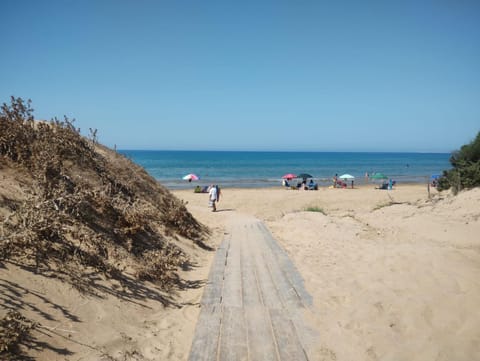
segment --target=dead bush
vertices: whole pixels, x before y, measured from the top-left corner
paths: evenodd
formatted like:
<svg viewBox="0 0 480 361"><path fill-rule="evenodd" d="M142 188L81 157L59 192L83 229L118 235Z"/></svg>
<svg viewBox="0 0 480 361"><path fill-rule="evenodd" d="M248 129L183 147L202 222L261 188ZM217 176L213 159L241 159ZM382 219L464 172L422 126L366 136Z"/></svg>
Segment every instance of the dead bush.
<svg viewBox="0 0 480 361"><path fill-rule="evenodd" d="M187 258L179 248L168 240L177 236L189 238L196 244L205 239L208 229L196 221L186 208L184 204L152 178L140 167L125 159L117 159L122 166L110 162L96 150L101 149L104 154L109 151L97 144L96 131L91 131L91 140L86 139L66 116L63 121L54 119L49 122L35 122L31 102L12 97L10 105L2 104L0 115L0 156L29 175L31 179L23 203L9 209L12 213L3 223L3 236L0 240L0 259L15 261L33 268L36 272L54 275L82 289L88 289L89 281L78 282L79 274L92 268L102 273L106 278L121 278L125 269L135 269L138 278L156 282L164 288L172 288L177 280L176 270Z"/></svg>
<svg viewBox="0 0 480 361"><path fill-rule="evenodd" d="M19 349L20 345L28 343L31 335L31 331L37 327L37 324L26 318L18 312L13 310L9 310L4 317L0 319L0 355L3 360L17 360L21 352Z"/></svg>

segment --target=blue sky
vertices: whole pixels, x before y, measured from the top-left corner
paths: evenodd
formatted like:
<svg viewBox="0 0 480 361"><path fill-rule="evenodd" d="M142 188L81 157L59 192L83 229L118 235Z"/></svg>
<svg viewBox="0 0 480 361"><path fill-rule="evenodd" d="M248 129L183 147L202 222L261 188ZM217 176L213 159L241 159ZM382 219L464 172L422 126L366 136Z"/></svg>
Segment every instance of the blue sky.
<svg viewBox="0 0 480 361"><path fill-rule="evenodd" d="M449 152L472 140L480 129L480 2L472 0L402 1L150 1L77 1L1 0L0 5L2 48L0 55L0 103L8 102L11 95L32 100L36 118L45 119L67 115L83 130L97 128L100 142L123 149L162 149L328 151L388 151Z"/></svg>

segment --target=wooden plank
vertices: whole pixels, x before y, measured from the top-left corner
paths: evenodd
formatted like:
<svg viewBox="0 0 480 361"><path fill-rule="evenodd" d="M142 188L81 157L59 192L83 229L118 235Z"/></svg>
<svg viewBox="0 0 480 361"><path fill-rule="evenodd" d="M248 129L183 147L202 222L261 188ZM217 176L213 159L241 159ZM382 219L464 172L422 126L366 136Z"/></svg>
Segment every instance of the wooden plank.
<svg viewBox="0 0 480 361"><path fill-rule="evenodd" d="M241 263L242 283L242 287L243 303L244 307L257 306L262 306L262 301L259 288L258 288L256 272L255 271L255 263L251 247L250 238L250 234L247 233L244 240L241 245Z"/></svg>
<svg viewBox="0 0 480 361"><path fill-rule="evenodd" d="M242 300L242 283L240 259L240 241L237 237L233 237L230 241L230 246L227 254L224 277L224 283L222 295L222 302L225 307L241 307L243 303Z"/></svg>
<svg viewBox="0 0 480 361"><path fill-rule="evenodd" d="M209 273L209 277L206 285L204 291L201 302L202 305L216 304L220 304L222 296L222 292L223 288L225 267L226 260L229 244L230 243L229 239L225 239L217 250L213 260L211 268Z"/></svg>
<svg viewBox="0 0 480 361"><path fill-rule="evenodd" d="M267 244L268 244L271 251L276 258L280 269L285 275L294 288L295 291L306 308L312 306L313 301L311 296L305 288L303 279L293 263L290 259L285 251L272 236L269 231L263 223L258 222L258 228L263 235Z"/></svg>
<svg viewBox="0 0 480 361"><path fill-rule="evenodd" d="M280 267L274 256L270 253L264 253L263 256L265 260L267 268L270 273L272 280L276 287L278 294L283 306L288 309L291 308L296 308L303 307L303 303L289 279Z"/></svg>
<svg viewBox="0 0 480 361"><path fill-rule="evenodd" d="M289 311L288 315L291 321L294 326L297 336L303 348L304 352L309 360L313 360L313 353L318 343L318 334L315 329L311 328L306 320L312 318L310 309L301 308L303 309L291 310Z"/></svg>
<svg viewBox="0 0 480 361"><path fill-rule="evenodd" d="M275 285L272 279L264 258L262 253L256 252L253 255L255 267L255 272L257 279L258 288L259 288L262 300L264 306L268 308L282 308L282 304ZM263 242L260 239L255 242Z"/></svg>
<svg viewBox="0 0 480 361"><path fill-rule="evenodd" d="M277 346L275 340L268 312L268 309L261 306L253 306L245 309L245 315L247 327L248 348L249 354L249 360L264 361L274 361L278 360Z"/></svg>
<svg viewBox="0 0 480 361"><path fill-rule="evenodd" d="M275 240L271 236L267 229L258 221L256 225L257 235L257 239L261 238L265 247L262 247L261 252L268 270L269 272L283 306L287 308L296 307L302 307L303 304L288 276L283 270L278 258L279 256L283 257L285 254L277 245Z"/></svg>
<svg viewBox="0 0 480 361"><path fill-rule="evenodd" d="M203 306L199 316L192 345L189 356L188 361L213 361L217 360L217 354L220 332L222 310L219 305L206 305Z"/></svg>
<svg viewBox="0 0 480 361"><path fill-rule="evenodd" d="M306 325L304 315L308 313L313 301L312 298L305 288L303 279L286 252L276 241L263 223L259 222L257 225L271 251L264 254L269 269L272 273L272 278L276 284L279 294L286 309L282 311L284 317L288 316L289 321L295 332L306 358L317 342L317 333ZM278 310L270 309L271 315ZM278 316L275 321L280 323ZM283 275L277 274L279 270ZM278 329L274 325L274 330ZM274 321L272 316L272 325ZM282 343L278 340L278 344ZM275 267L275 262L278 267Z"/></svg>
<svg viewBox="0 0 480 361"><path fill-rule="evenodd" d="M282 361L289 361L294 360L299 361L308 360L298 336L294 325L291 320L287 317L283 311L277 310L270 310L270 316L278 349L279 359Z"/></svg>
<svg viewBox="0 0 480 361"><path fill-rule="evenodd" d="M223 314L221 326L220 340L218 354L218 360L225 361L248 361L248 354L246 330L243 308L235 307L223 307Z"/></svg>

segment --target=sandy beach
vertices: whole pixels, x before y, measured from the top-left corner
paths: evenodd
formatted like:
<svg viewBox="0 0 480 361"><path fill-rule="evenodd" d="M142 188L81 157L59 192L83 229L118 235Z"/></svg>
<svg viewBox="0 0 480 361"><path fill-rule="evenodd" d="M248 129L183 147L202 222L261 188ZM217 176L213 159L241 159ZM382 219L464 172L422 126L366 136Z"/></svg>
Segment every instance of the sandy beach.
<svg viewBox="0 0 480 361"><path fill-rule="evenodd" d="M0 361L480 361L480 1L377 2L326 2L108 1L1 1L4 40L0 69ZM220 200L215 199L213 184L221 188Z"/></svg>
<svg viewBox="0 0 480 361"><path fill-rule="evenodd" d="M227 222L244 215L253 216L264 222L274 237L286 251L305 281L305 287L313 298L311 325L319 334L315 352L315 360L476 360L480 354L480 217L480 188L465 192L454 197L449 193L439 194L433 189L429 200L426 185L400 185L391 191L374 189L374 184L352 189L336 189L322 188L317 191L298 191L279 188L257 189L223 189L217 213L208 208L207 194L197 194L190 190L174 191L175 196L187 202L188 211L213 231L208 243L215 248L224 240ZM167 306L155 299L123 300L106 293L98 297L81 295L73 288L53 279L47 279L10 264L2 270L2 302L21 302L17 305L28 318L42 314L42 337L51 347L33 351L32 356L39 360L147 360L187 360L200 310L200 301L214 253L185 242L184 248L195 262L190 270L183 270L180 275L192 285L176 293Z"/></svg>
<svg viewBox="0 0 480 361"><path fill-rule="evenodd" d="M374 184L354 189L333 189L323 188L318 191L300 191L280 189L224 189L216 214L207 208L207 195L177 190L176 195L188 202L188 209L200 220L221 234L226 222L240 213L250 214L264 221L274 236L285 249L304 278L307 289L314 299L314 306L312 324L319 333L317 352L318 360L475 360L480 356L480 239L480 189L464 192L455 197L447 193L438 195L433 188L430 200L425 185L400 185L391 191L374 189Z"/></svg>

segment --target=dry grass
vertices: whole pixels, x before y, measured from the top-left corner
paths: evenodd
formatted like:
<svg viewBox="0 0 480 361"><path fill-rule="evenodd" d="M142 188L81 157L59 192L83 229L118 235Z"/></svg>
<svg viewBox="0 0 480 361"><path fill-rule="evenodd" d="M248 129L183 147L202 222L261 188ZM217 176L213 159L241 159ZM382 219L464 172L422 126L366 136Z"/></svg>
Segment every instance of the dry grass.
<svg viewBox="0 0 480 361"><path fill-rule="evenodd" d="M5 316L0 321L0 355L6 360L16 360L16 355L20 354L19 345L29 345L31 338L31 331L38 325L22 316L19 312L15 311L9 310Z"/></svg>
<svg viewBox="0 0 480 361"><path fill-rule="evenodd" d="M130 293L137 292L135 282L131 282L132 275L138 280L148 280L168 291L179 282L176 269L189 261L187 256L174 242L179 236L189 239L195 244L206 247L204 243L209 232L207 228L195 220L183 203L153 179L141 168L122 156L101 146L96 143L96 131L90 131L93 139L85 139L67 117L62 121L55 119L50 122L34 122L30 102L12 98L11 105L3 105L0 114L0 167L20 191L14 196L0 192L0 262L11 262L46 276L58 278L87 293L94 294L98 291L93 274L99 272L107 279L115 279Z"/></svg>

